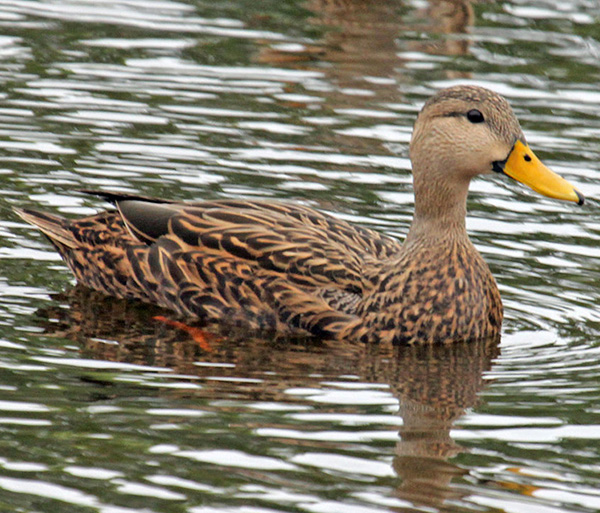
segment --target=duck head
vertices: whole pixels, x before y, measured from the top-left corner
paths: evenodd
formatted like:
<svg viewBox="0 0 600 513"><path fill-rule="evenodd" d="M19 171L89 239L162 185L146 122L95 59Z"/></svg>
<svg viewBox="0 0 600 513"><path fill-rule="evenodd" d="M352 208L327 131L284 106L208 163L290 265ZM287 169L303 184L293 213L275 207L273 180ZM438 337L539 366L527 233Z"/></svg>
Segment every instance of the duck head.
<svg viewBox="0 0 600 513"><path fill-rule="evenodd" d="M464 208L469 182L475 176L496 173L504 174L548 197L584 204L584 197L570 183L550 170L537 158L528 145L519 123L507 100L498 94L484 88L473 86L456 86L438 92L426 102L416 121L410 146L410 152L414 176L416 217L440 216L458 208L457 217L464 216Z"/></svg>

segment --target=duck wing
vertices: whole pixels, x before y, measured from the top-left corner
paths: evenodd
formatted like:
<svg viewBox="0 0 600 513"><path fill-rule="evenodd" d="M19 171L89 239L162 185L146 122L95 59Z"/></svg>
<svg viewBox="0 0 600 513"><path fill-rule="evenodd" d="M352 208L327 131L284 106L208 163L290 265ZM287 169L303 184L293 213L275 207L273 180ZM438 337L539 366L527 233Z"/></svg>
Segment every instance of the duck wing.
<svg viewBox="0 0 600 513"><path fill-rule="evenodd" d="M78 279L88 286L122 297L135 297L170 308L184 315L210 320L239 320L260 328L288 329L299 328L320 336L335 336L344 326L357 321L357 309L362 299L374 287L381 262L400 250L400 243L371 230L352 226L346 222L308 208L271 202L230 200L196 203L180 203L117 193L95 193L114 203L118 210L74 221L52 217L54 227L43 226L29 213L28 221L39 226L57 247ZM53 240L59 231L62 241Z"/></svg>
<svg viewBox="0 0 600 513"><path fill-rule="evenodd" d="M246 201L219 201L194 204L157 203L134 199L128 199L115 203L125 224L134 237L147 244L153 244L162 237L167 236L191 247L252 263L262 269L284 274L293 282L310 286L329 285L358 293L368 287L363 278L366 266L373 266L397 252L400 246L398 242L371 230L353 226L343 221L308 208L274 203Z"/></svg>

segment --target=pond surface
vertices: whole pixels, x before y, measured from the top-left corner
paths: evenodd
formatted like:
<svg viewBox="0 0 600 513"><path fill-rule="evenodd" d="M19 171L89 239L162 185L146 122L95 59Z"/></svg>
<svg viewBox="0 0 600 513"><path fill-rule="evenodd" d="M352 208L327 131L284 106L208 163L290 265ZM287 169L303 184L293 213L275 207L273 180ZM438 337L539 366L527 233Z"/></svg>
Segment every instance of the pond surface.
<svg viewBox="0 0 600 513"><path fill-rule="evenodd" d="M0 229L0 510L25 512L343 512L458 511L554 513L599 511L600 505L600 218L596 198L600 192L600 8L596 1L514 0L502 2L339 0L274 1L8 0L0 2L0 186L2 194ZM549 200L498 177L475 181L469 201L469 232L497 278L505 302L506 319L500 344L384 350L378 348L262 340L253 335L211 339L209 351L181 331L154 320L155 311L141 305L108 299L78 288L47 240L12 214L11 206L28 206L69 215L89 214L107 205L77 192L81 188L113 189L179 199L274 198L304 203L401 238L407 232L413 205L407 146L416 113L434 90L457 83L476 83L505 94L514 106L534 151L591 199L582 208Z"/></svg>

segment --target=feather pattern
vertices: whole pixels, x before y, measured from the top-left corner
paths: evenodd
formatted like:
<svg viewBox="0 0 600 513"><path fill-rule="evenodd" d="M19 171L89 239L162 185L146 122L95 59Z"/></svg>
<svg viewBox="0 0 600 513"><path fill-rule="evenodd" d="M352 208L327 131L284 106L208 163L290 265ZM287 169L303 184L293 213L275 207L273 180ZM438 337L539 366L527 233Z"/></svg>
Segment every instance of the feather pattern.
<svg viewBox="0 0 600 513"><path fill-rule="evenodd" d="M415 216L405 243L369 229L360 227L305 206L262 201L228 200L185 203L112 192L91 192L113 203L117 209L73 221L23 208L16 211L26 221L38 227L49 238L81 284L120 298L133 298L172 309L182 316L283 332L300 331L324 338L400 344L447 342L497 337L502 323L502 306L498 289L487 265L469 240L465 226L467 191L472 177L511 165L511 173L522 173L515 148L525 139L508 103L497 94L478 87L460 86L441 91L427 102L417 119L411 143L415 193ZM555 190L541 188L555 197L581 203L584 198L565 181L540 167L534 176L549 176ZM468 119L474 109L478 112L476 123ZM538 187L529 177L522 181ZM527 152L525 162L535 162Z"/></svg>

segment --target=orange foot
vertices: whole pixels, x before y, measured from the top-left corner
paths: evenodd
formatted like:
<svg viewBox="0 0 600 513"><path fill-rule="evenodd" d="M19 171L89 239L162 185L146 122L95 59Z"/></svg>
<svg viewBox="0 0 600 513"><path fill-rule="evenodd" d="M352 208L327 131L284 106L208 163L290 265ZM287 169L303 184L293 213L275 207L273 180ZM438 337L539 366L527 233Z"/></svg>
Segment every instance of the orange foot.
<svg viewBox="0 0 600 513"><path fill-rule="evenodd" d="M213 338L213 339L217 338L215 335L196 327L190 326L181 322L172 320L162 316L154 316L153 319L168 325L184 331L190 335L194 341L198 343L203 350L209 352L213 351L208 339Z"/></svg>

